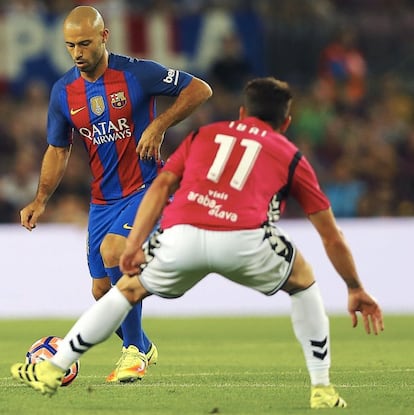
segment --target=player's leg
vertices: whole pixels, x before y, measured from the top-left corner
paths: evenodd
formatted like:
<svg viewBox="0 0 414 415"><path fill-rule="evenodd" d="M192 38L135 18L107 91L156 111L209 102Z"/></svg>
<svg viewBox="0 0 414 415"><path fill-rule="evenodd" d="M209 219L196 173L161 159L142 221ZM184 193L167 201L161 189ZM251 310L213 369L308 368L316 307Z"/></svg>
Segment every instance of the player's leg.
<svg viewBox="0 0 414 415"><path fill-rule="evenodd" d="M123 345L121 355L117 362L116 367L108 376L106 382L130 382L138 379L142 379L146 372L146 367L150 362L155 365L158 353L146 355L147 353L156 351L156 347L149 340L142 328L142 302L138 302L131 310L123 321L118 331L122 332ZM125 238L119 235L108 234L103 243L106 250L108 248L113 253L117 252L117 247L124 246L125 242ZM119 266L105 267L113 285L115 285L122 276ZM140 365L143 367L144 371L137 371L135 368ZM109 258L103 254L104 261ZM119 256L116 261L119 262Z"/></svg>
<svg viewBox="0 0 414 415"><path fill-rule="evenodd" d="M92 278L92 294L96 301L99 299L109 291L112 286L110 278L106 271L100 251L101 244L110 227L124 206L124 205L121 201L118 207L117 204L110 208L105 205L91 205L89 215L88 230L87 253L87 258L90 274ZM116 331L116 333L122 340L122 331L120 326Z"/></svg>
<svg viewBox="0 0 414 415"><path fill-rule="evenodd" d="M99 300L102 297L110 290L112 286L110 277L106 276L105 277L99 278L93 278L92 281L92 293L95 300ZM120 339L123 339L123 336L121 327L119 327L115 332Z"/></svg>
<svg viewBox="0 0 414 415"><path fill-rule="evenodd" d="M296 250L296 255L293 266L292 273L282 289L291 295L291 316L294 332L302 347L311 382L311 393L310 404L312 408L346 407L346 403L331 385L329 372L331 363L331 357L329 323L318 285L315 281L311 267L304 259L300 252Z"/></svg>
<svg viewBox="0 0 414 415"><path fill-rule="evenodd" d="M136 299L143 299L147 294L137 278L124 276L122 291L117 287L113 287L106 295L96 302L81 316L63 339L56 354L49 360L31 364L17 363L11 367L12 376L44 394L51 395L56 392L67 369L87 351L93 346L102 342L108 338L121 323L133 306L130 301L134 303ZM136 370L144 371L147 366L137 367Z"/></svg>
<svg viewBox="0 0 414 415"><path fill-rule="evenodd" d="M95 298L98 299L111 287L111 273L105 266L101 253L101 248L102 242L113 224L128 204L130 200L126 199L112 205L91 205L88 228L88 264L93 281L92 291ZM141 362L142 355L132 348L133 356ZM120 327L115 331L119 337L123 338L122 328ZM140 334L140 325L134 330ZM117 274L117 278L121 274L118 267ZM140 372L136 378L142 377ZM149 360L146 356L142 360ZM125 357L123 352L121 357ZM126 238L122 237L123 241Z"/></svg>
<svg viewBox="0 0 414 415"><path fill-rule="evenodd" d="M143 354L147 360L147 364L156 364L158 357L158 352L156 346L149 340L142 327L142 303L137 303L122 323L120 329L116 334L122 334L123 343L121 356L117 363L116 368L107 378L107 382L128 381L133 381L143 377L133 371L131 377L129 368L136 366L138 361L143 359ZM139 204L145 192L141 191L128 198L122 209L112 224L108 232L103 239L100 250L105 266L105 270L111 281L114 286L122 275L119 266L119 259L124 249L127 237L134 219Z"/></svg>
<svg viewBox="0 0 414 415"><path fill-rule="evenodd" d="M151 348L151 343L142 328L142 304L138 303L124 321L121 326L122 332L123 345L126 349L131 345L135 346L141 351L146 353ZM126 239L123 235L109 234L106 235L101 246L101 252L105 267L106 272L110 279L111 284L115 285L121 277L122 273L119 267L119 262L120 256L125 246Z"/></svg>
<svg viewBox="0 0 414 415"><path fill-rule="evenodd" d="M238 268L233 266L226 276L232 280L268 295L272 295L281 289L291 294L292 308L292 321L295 334L302 347L309 372L312 386L312 407L328 407L337 405L341 406L345 404L330 384L329 376L330 360L329 333L329 324L319 290L310 267L286 234L275 226L269 224L258 230L242 231L222 236L216 244L219 249L217 253L218 258L224 258L231 263L238 264ZM314 397L315 393L323 397L319 398ZM231 237L235 240L225 240Z"/></svg>

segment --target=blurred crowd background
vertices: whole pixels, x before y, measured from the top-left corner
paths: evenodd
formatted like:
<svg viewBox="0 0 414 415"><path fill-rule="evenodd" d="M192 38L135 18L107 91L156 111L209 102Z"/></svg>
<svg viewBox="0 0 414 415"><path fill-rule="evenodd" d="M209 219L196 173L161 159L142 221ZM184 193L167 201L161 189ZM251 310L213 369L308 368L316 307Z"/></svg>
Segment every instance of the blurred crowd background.
<svg viewBox="0 0 414 415"><path fill-rule="evenodd" d="M186 121L168 131L163 148L165 158L189 131L207 122L237 118L242 86L249 78L271 75L290 83L294 91L293 122L286 135L295 142L315 167L322 187L331 200L334 212L339 218L414 216L414 41L414 2L401 0L132 0L74 1L70 0L0 0L0 223L19 223L19 211L35 194L42 155L46 147L46 125L49 94L52 83L71 66L61 34L62 19L72 7L82 4L94 5L101 11L111 34L109 49L115 52L159 61L168 66L189 71L209 82L214 90L214 97ZM86 224L89 202L89 170L85 152L80 142L76 141L65 177L49 204L43 221ZM299 209L293 202L285 213L287 217L301 217ZM159 112L170 102L161 98L158 102Z"/></svg>

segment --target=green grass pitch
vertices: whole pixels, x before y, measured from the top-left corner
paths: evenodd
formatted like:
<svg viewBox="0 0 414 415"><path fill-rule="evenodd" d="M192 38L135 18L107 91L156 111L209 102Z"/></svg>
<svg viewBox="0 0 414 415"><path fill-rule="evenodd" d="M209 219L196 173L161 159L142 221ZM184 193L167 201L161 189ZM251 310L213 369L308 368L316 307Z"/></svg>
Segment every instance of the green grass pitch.
<svg viewBox="0 0 414 415"><path fill-rule="evenodd" d="M112 370L120 352L120 341L115 335L83 356L79 375L72 385L60 389L55 397L47 398L10 378L9 369L12 363L24 360L25 352L32 342L46 335L63 336L73 323L73 320L0 320L0 414L5 415L139 415L186 415L221 414L225 415L308 414L316 412L308 408L309 382L301 350L293 334L288 315L273 317L169 318L145 318L145 329L159 348L159 365L149 368L147 375L142 381L125 385L105 385L105 376ZM349 415L414 415L414 316L385 316L386 331L378 336L366 336L361 325L354 330L347 316L331 316L332 358L331 379L350 406L346 409L322 410L323 414L342 411Z"/></svg>

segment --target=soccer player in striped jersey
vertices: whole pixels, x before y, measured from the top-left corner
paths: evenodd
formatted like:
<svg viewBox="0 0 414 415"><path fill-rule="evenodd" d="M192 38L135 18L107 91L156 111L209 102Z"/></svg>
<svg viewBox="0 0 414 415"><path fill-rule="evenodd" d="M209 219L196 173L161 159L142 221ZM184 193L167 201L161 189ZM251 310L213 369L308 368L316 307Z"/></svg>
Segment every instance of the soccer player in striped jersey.
<svg viewBox="0 0 414 415"><path fill-rule="evenodd" d="M284 208L288 194L296 199L320 236L328 257L346 285L348 293L348 308L354 328L360 312L366 332L377 334L384 329L381 309L375 299L364 289L347 243L337 225L328 200L320 188L314 170L295 145L283 135L290 123L291 92L288 83L269 77L254 79L246 85L239 120L218 122L203 127L189 135L167 161L163 170L154 181L139 208L120 263L124 276L102 299L87 310L67 334L58 352L50 360L36 365L15 364L11 369L13 376L45 394L51 395L55 392L66 369L91 347L107 338L135 303L152 294L167 298L179 298L208 274L215 273L266 295L272 295L281 290L289 293L292 304L292 322L295 334L303 350L311 384L310 407L315 409L336 407L343 408L347 405L331 383L330 374L331 357L329 323L312 269L294 243L276 224ZM160 229L147 239L162 213ZM107 310L112 311L104 322L100 316ZM174 197L171 203L166 203L173 192Z"/></svg>
<svg viewBox="0 0 414 415"><path fill-rule="evenodd" d="M54 84L51 93L48 115L47 139L48 147L43 158L37 194L32 202L21 210L21 224L29 230L34 229L48 202L63 177L74 140L80 140L86 149L92 174L91 197L88 230L88 263L92 280L92 293L97 300L101 297L120 279L119 258L132 225L137 208L149 186L157 175L161 166L160 149L166 130L188 116L212 95L211 88L206 82L185 72L168 68L157 62L110 53L107 48L109 33L99 12L94 7L80 6L73 9L64 21L63 30L66 47L74 63L73 67ZM141 318L142 306L139 302L130 312L117 332L123 340L122 353L115 370L106 378L108 382L127 382L142 378L145 374L148 364L156 363L158 355L156 347L148 338L142 328ZM176 101L160 115L156 115L156 96L174 96ZM104 320L108 317L104 314L100 317Z"/></svg>

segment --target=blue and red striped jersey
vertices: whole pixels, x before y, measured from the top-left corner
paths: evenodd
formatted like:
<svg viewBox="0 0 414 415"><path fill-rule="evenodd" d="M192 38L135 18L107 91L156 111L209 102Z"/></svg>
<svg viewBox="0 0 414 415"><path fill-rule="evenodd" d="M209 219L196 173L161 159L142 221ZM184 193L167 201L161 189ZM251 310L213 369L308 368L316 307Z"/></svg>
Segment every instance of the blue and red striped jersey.
<svg viewBox="0 0 414 415"><path fill-rule="evenodd" d="M151 182L159 172L160 164L153 160L140 160L135 150L142 133L156 115L155 96L176 96L191 82L192 74L168 68L154 61L133 58L110 53L108 67L103 75L95 82L89 82L83 79L78 68L73 67L56 82L52 88L48 114L47 140L48 144L59 147L65 147L72 144L74 136L78 136L82 140L89 155L89 162L92 174L91 201L97 204L107 204L131 194L143 185Z"/></svg>

